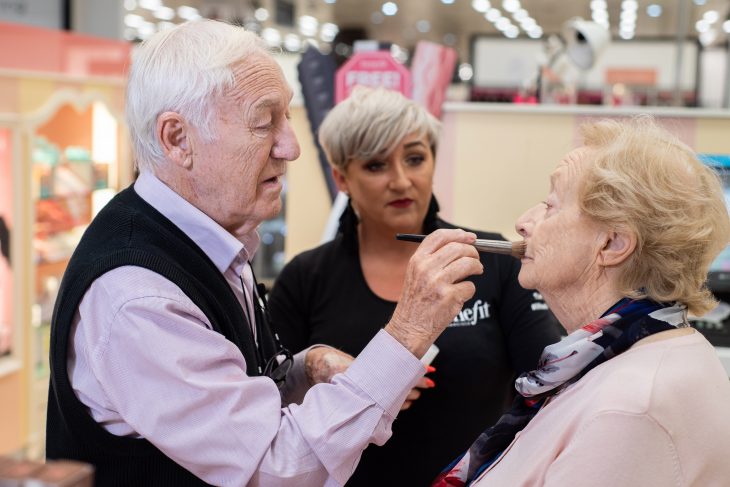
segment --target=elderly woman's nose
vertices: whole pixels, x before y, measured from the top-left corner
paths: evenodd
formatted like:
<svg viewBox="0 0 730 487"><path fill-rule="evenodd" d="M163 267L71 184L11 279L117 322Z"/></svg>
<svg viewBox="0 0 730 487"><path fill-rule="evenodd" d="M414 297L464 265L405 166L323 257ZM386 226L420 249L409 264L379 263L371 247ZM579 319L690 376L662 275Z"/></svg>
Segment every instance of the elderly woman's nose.
<svg viewBox="0 0 730 487"><path fill-rule="evenodd" d="M515 224L515 228L518 234L524 238L528 236L531 230L534 223L534 218L538 205L536 205L525 212L518 218Z"/></svg>

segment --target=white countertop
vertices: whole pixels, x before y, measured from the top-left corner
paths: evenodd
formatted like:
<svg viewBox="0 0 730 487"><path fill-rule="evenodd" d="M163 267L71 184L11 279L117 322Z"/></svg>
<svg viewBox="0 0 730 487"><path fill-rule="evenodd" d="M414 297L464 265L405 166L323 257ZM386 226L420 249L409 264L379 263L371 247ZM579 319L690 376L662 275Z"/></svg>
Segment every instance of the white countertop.
<svg viewBox="0 0 730 487"><path fill-rule="evenodd" d="M496 113L519 113L533 115L550 115L559 114L593 116L629 116L643 114L649 114L659 117L694 118L730 118L730 110L680 107L627 106L616 107L597 105L522 104L478 102L445 102L442 109L446 112L473 112Z"/></svg>

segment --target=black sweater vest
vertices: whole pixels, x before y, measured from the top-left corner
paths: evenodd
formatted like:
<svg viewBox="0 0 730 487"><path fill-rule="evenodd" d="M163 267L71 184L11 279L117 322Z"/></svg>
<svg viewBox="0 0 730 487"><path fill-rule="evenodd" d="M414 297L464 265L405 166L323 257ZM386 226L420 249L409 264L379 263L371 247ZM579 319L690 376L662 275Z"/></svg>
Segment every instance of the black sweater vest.
<svg viewBox="0 0 730 487"><path fill-rule="evenodd" d="M104 273L120 266L131 265L147 268L175 283L201 310L210 321L215 331L222 334L239 348L245 358L249 375L257 375L259 363L252 332L239 303L224 277L200 248L175 225L137 195L131 187L118 194L99 214L90 225L72 256L63 278L53 314L50 350L51 379L48 405L46 451L48 459L75 459L93 464L96 469L95 486L196 486L208 485L166 456L147 440L116 436L108 432L92 419L87 409L75 396L68 377L67 362L71 325L80 301L92 282ZM265 328L260 339L265 357L273 356L276 347L270 331ZM129 397L130 401L146 401L145 397ZM91 321L82 326L95 326Z"/></svg>

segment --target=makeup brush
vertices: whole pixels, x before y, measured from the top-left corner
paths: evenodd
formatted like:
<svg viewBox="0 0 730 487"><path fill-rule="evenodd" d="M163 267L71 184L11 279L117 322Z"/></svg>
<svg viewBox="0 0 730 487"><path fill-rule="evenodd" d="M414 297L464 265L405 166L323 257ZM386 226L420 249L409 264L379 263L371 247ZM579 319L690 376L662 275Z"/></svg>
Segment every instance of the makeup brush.
<svg viewBox="0 0 730 487"><path fill-rule="evenodd" d="M515 242L481 239L477 239L472 245L480 252L496 253L497 254L510 255L515 258L520 259L524 256L526 247L525 241ZM413 242L422 242L426 236L418 234L404 234L398 233L395 238L398 240Z"/></svg>

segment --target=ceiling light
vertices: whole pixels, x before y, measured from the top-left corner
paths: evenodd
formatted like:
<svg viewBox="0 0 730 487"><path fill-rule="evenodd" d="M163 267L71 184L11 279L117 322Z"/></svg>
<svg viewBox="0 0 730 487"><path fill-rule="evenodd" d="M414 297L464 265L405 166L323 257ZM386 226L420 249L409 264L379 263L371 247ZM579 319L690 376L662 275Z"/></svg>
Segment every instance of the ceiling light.
<svg viewBox="0 0 730 487"><path fill-rule="evenodd" d="M502 17L502 16L501 12L497 9L495 8L491 8L486 12L485 17L490 22L494 23Z"/></svg>
<svg viewBox="0 0 730 487"><path fill-rule="evenodd" d="M708 11L704 13L703 18L705 20L710 24L714 23L719 19L719 15L718 11L714 10L708 10Z"/></svg>
<svg viewBox="0 0 730 487"><path fill-rule="evenodd" d="M267 9L263 8L257 8L254 13L254 17L260 22L263 22L269 19L269 12Z"/></svg>
<svg viewBox="0 0 730 487"><path fill-rule="evenodd" d="M543 30L540 26L536 26L533 28L528 30L527 33L529 37L534 38L540 38L543 34Z"/></svg>
<svg viewBox="0 0 730 487"><path fill-rule="evenodd" d="M454 0L441 0L441 1L443 4L450 5L454 3Z"/></svg>
<svg viewBox="0 0 730 487"><path fill-rule="evenodd" d="M324 2L328 4L332 4L336 3L336 0L324 0Z"/></svg>
<svg viewBox="0 0 730 487"><path fill-rule="evenodd" d="M430 31L431 25L429 21L427 20L420 20L416 22L416 28L419 32L424 33L426 33Z"/></svg>
<svg viewBox="0 0 730 487"><path fill-rule="evenodd" d="M285 36L284 41L284 46L288 51L293 52L297 52L301 49L302 43L301 39L296 34L290 33Z"/></svg>
<svg viewBox="0 0 730 487"><path fill-rule="evenodd" d="M262 37L269 46L276 47L280 46L281 42L281 34L277 29L273 28L265 28L262 32Z"/></svg>
<svg viewBox="0 0 730 487"><path fill-rule="evenodd" d="M162 4L161 0L139 0L138 4L140 8L151 10L155 10L161 7L163 5Z"/></svg>
<svg viewBox="0 0 730 487"><path fill-rule="evenodd" d="M624 11L634 11L638 10L638 4L637 0L623 0L621 6Z"/></svg>
<svg viewBox="0 0 730 487"><path fill-rule="evenodd" d="M525 30L529 30L537 26L535 19L529 17L525 19L523 19L520 23L521 27Z"/></svg>
<svg viewBox="0 0 730 487"><path fill-rule="evenodd" d="M377 25L381 24L384 20L384 16L383 15L380 11L376 11L371 14L371 21L372 23Z"/></svg>
<svg viewBox="0 0 730 487"><path fill-rule="evenodd" d="M710 23L705 20L700 20L696 22L695 27L697 31L701 33L706 32L710 29Z"/></svg>
<svg viewBox="0 0 730 487"><path fill-rule="evenodd" d="M649 6L648 4L646 11L648 16L654 18L660 17L663 11L661 5L657 4L650 4Z"/></svg>
<svg viewBox="0 0 730 487"><path fill-rule="evenodd" d="M607 8L607 4L606 0L592 0L590 4L591 9L594 10L606 10Z"/></svg>
<svg viewBox="0 0 730 487"><path fill-rule="evenodd" d="M468 81L472 79L473 75L473 69L470 63L463 63L459 65L458 74L459 78L463 81Z"/></svg>
<svg viewBox="0 0 730 487"><path fill-rule="evenodd" d="M486 13L489 9L491 6L490 2L487 0L472 0L471 4L474 9L475 10L481 13Z"/></svg>
<svg viewBox="0 0 730 487"><path fill-rule="evenodd" d="M153 16L158 19L167 21L171 20L175 17L175 13L174 9L165 6L161 6L153 12Z"/></svg>
<svg viewBox="0 0 730 487"><path fill-rule="evenodd" d="M126 26L134 28L138 28L144 23L144 19L142 16L134 14L127 14L124 18L124 22Z"/></svg>
<svg viewBox="0 0 730 487"><path fill-rule="evenodd" d="M529 17L529 13L524 8L519 10L513 14L513 18L518 22L523 20Z"/></svg>
<svg viewBox="0 0 730 487"><path fill-rule="evenodd" d="M179 17L185 20L195 20L201 18L199 11L195 8L188 6L184 5L177 8L177 13Z"/></svg>
<svg viewBox="0 0 730 487"><path fill-rule="evenodd" d="M706 0L693 0L695 5L700 6L702 6L706 4Z"/></svg>
<svg viewBox="0 0 730 487"><path fill-rule="evenodd" d="M512 25L510 21L506 17L502 17L495 22L495 26L498 30L503 31L507 29L508 27Z"/></svg>
<svg viewBox="0 0 730 487"><path fill-rule="evenodd" d="M321 27L320 34L320 38L325 42L332 42L336 36L339 31L339 29L337 25L333 23L324 23Z"/></svg>
<svg viewBox="0 0 730 487"><path fill-rule="evenodd" d="M512 13L513 13L520 9L521 8L520 1L518 0L503 0L502 5L505 11Z"/></svg>
<svg viewBox="0 0 730 487"><path fill-rule="evenodd" d="M730 20L725 20L727 21L723 22L722 27L723 31L727 33L730 33Z"/></svg>
<svg viewBox="0 0 730 487"><path fill-rule="evenodd" d="M299 18L298 22L299 26L299 30L301 34L307 37L312 37L316 35L318 28L319 23L317 19L308 15L304 15Z"/></svg>
<svg viewBox="0 0 730 487"><path fill-rule="evenodd" d="M127 10L135 10L137 6L137 4L136 0L124 0L124 8ZM125 30L125 37L127 33Z"/></svg>
<svg viewBox="0 0 730 487"><path fill-rule="evenodd" d="M397 13L398 9L398 7L396 3L392 2L387 2L383 4L381 9L383 14L387 16L393 16Z"/></svg>
<svg viewBox="0 0 730 487"><path fill-rule="evenodd" d="M511 25L504 30L504 35L509 38L514 38L518 37L519 33L519 29L515 26Z"/></svg>
<svg viewBox="0 0 730 487"><path fill-rule="evenodd" d="M630 21L635 22L637 18L637 15L635 11L627 10L623 10L620 16L622 22L623 21Z"/></svg>
<svg viewBox="0 0 730 487"><path fill-rule="evenodd" d="M599 11L594 11L592 15L592 19L597 22L602 22L608 20L608 12L604 10L597 10Z"/></svg>

